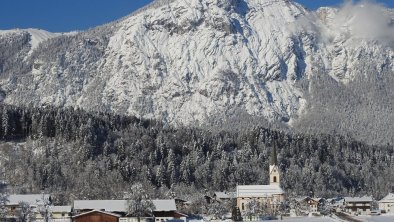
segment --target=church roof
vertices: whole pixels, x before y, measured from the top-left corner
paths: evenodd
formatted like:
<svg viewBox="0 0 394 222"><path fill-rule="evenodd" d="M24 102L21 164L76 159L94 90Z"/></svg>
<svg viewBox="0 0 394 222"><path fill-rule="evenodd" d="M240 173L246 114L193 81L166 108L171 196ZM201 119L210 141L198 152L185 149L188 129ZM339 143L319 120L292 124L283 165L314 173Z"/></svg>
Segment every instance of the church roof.
<svg viewBox="0 0 394 222"><path fill-rule="evenodd" d="M237 186L237 197L268 197L274 195L280 195L284 194L284 192L279 186L275 185L240 185L242 186Z"/></svg>

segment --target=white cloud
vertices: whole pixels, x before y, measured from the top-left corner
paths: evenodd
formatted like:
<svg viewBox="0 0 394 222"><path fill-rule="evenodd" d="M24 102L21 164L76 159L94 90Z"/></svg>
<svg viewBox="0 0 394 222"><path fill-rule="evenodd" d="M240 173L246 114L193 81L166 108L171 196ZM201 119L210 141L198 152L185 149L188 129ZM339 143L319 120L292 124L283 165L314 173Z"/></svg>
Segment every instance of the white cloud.
<svg viewBox="0 0 394 222"><path fill-rule="evenodd" d="M300 17L294 26L290 27L293 32L298 32L303 31L316 33L323 42L332 40L337 36L345 36L348 38L352 38L370 40L376 40L382 43L392 45L394 42L394 9L389 9L380 4L370 1L364 0L355 2L351 1L346 1L337 9L329 9L331 8L320 9L319 16L325 16L325 18L320 17L321 23L315 21L320 20L312 15L306 15L306 17Z"/></svg>
<svg viewBox="0 0 394 222"><path fill-rule="evenodd" d="M389 13L388 9L381 5L367 0L354 3L350 1L345 2L339 10L335 16L333 21L332 28L342 32L345 32L353 37L358 38L379 40L388 41L392 41L394 37L394 29L392 23L392 19Z"/></svg>

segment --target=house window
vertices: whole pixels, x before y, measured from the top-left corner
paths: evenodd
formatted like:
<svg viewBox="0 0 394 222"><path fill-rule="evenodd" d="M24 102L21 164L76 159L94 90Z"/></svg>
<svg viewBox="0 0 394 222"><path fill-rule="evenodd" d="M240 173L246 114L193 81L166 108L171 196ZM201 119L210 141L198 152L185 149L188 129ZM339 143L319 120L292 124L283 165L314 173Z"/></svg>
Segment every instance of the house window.
<svg viewBox="0 0 394 222"><path fill-rule="evenodd" d="M245 210L245 207L243 202L242 205L242 210Z"/></svg>
<svg viewBox="0 0 394 222"><path fill-rule="evenodd" d="M276 183L277 181L277 179L275 175L273 178L273 182Z"/></svg>

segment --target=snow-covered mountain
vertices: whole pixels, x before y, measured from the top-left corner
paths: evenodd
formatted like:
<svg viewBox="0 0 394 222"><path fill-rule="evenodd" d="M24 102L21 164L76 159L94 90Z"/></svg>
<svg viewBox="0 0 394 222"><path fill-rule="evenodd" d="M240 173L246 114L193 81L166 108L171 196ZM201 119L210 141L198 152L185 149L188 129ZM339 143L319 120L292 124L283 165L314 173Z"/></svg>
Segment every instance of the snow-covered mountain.
<svg viewBox="0 0 394 222"><path fill-rule="evenodd" d="M62 35L58 33L52 33L44 30L31 28L29 29L22 29L4 30L0 30L0 38L8 36L12 38L15 35L27 34L30 35L30 39L29 43L31 47L31 52L30 50L29 54L36 48L37 48L40 43L49 39L52 38Z"/></svg>
<svg viewBox="0 0 394 222"><path fill-rule="evenodd" d="M356 94L356 89L380 84L369 79L392 77L394 69L393 62L393 10L367 3L349 4L341 8L322 8L315 12L310 11L295 2L287 0L159 0L141 10L118 21L73 35L41 35L31 31L18 33L0 34L0 52L8 52L0 56L1 92L5 103L19 105L47 105L80 107L87 110L106 111L162 120L174 124L202 124L244 114L287 123L294 126L314 125L317 117L311 122L310 116L317 116L326 107L329 111L335 101L323 103L320 98L325 98L317 86L322 83L334 92L343 95L342 90L349 90ZM357 105L350 105L350 109L333 111L340 113L352 113ZM387 84L386 96L393 93ZM361 76L368 76L368 81L360 81ZM363 19L372 13L375 19Z"/></svg>

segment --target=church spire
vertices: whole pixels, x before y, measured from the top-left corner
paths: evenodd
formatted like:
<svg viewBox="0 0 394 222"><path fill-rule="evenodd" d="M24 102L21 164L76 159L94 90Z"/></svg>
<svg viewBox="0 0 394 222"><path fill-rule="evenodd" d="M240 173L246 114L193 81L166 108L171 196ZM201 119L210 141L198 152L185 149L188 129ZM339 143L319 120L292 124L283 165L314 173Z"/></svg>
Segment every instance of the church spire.
<svg viewBox="0 0 394 222"><path fill-rule="evenodd" d="M280 186L280 178L278 165L277 156L277 150L276 145L275 143L273 149L271 152L271 157L269 169L270 179L270 185L273 185Z"/></svg>
<svg viewBox="0 0 394 222"><path fill-rule="evenodd" d="M270 165L274 165L277 166L278 164L277 157L277 153L276 144L274 144L273 151L272 149L271 156Z"/></svg>

